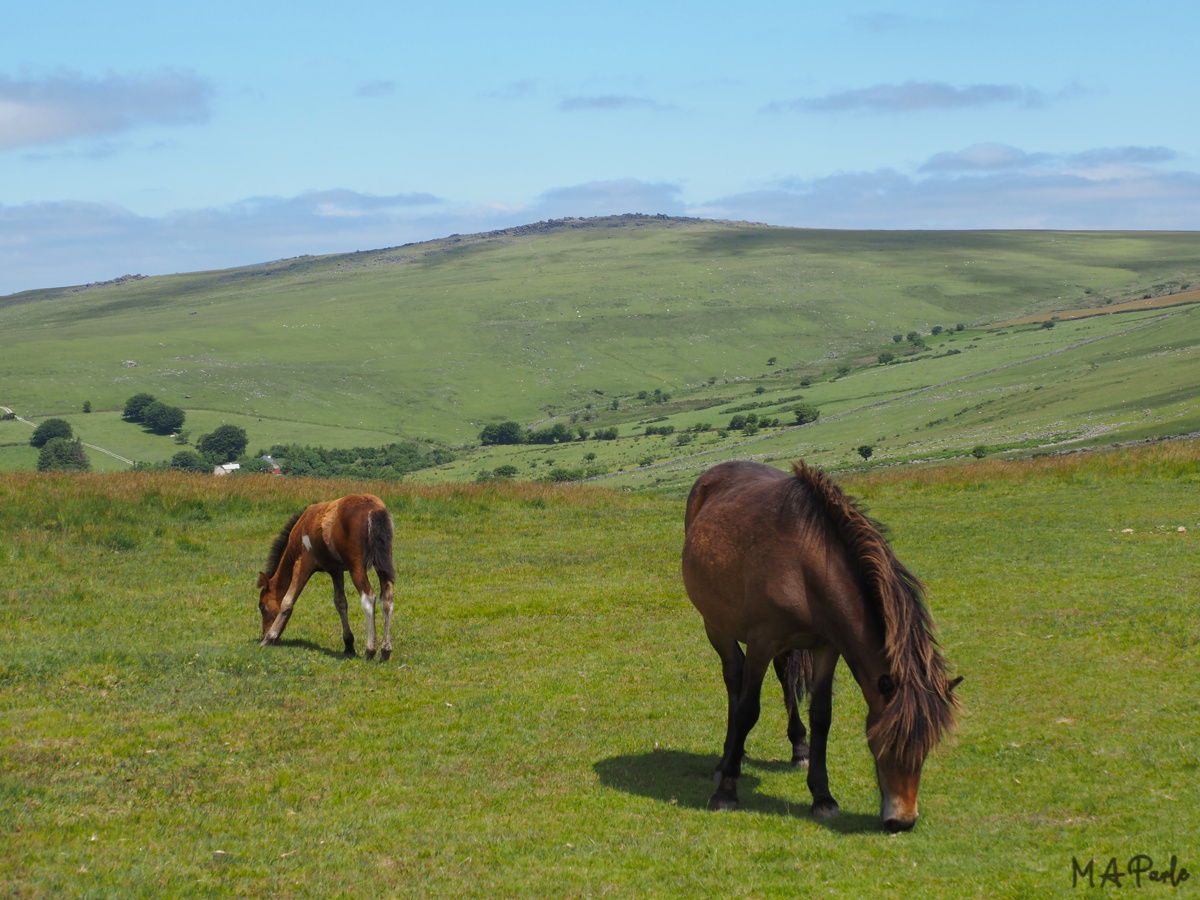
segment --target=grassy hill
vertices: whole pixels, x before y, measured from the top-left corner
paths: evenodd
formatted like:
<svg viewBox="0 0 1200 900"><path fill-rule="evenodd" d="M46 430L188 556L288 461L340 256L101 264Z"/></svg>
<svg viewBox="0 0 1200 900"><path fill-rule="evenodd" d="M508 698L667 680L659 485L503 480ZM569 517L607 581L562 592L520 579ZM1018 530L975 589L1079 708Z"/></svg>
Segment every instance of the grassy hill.
<svg viewBox="0 0 1200 900"><path fill-rule="evenodd" d="M186 410L193 437L227 421L247 428L251 450L294 441L331 447L376 446L406 438L456 447L460 459L421 478L472 480L503 465L515 465L522 477L594 472L627 486L683 484L698 469L728 455L807 456L829 467L863 462L853 448L874 445L873 464L960 455L979 444L999 453L1154 437L1198 430L1200 319L1193 305L1029 324L990 328L997 323L1081 309L1105 311L1141 297L1186 296L1200 278L1200 235L1189 233L893 232L816 231L697 220L629 216L557 222L370 252L294 259L235 270L125 280L87 287L37 291L0 298L0 402L30 419L63 414L87 442L142 462L166 459L180 447L119 420L125 398L144 390ZM477 448L481 427L504 419L588 428L617 427L621 439L545 447ZM753 414L787 423L798 401L816 404L822 418L798 430L718 434L737 408L759 403ZM23 422L0 422L0 468L31 468L36 460ZM681 443L681 432L704 422L715 427ZM122 468L114 458L93 454L94 468ZM676 434L641 437L650 422ZM922 334L925 349L892 337ZM884 350L898 355L889 366L877 362Z"/></svg>

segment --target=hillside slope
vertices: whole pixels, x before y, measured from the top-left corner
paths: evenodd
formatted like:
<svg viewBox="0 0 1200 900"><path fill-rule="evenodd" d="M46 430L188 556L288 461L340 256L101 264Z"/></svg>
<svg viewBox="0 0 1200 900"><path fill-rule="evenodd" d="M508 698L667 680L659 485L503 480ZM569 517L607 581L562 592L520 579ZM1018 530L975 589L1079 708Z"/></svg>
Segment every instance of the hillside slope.
<svg viewBox="0 0 1200 900"><path fill-rule="evenodd" d="M856 370L893 345L892 336L964 325L954 339L970 342L987 323L1180 291L1200 280L1200 235L1185 233L913 232L831 232L659 217L629 216L556 222L376 251L294 259L236 270L124 280L80 289L44 290L0 298L0 330L4 335L0 401L28 416L74 413L88 399L97 413L72 419L96 432L92 441L136 459L168 458L174 447L131 430L115 416L129 395L146 390L188 411L188 427L197 435L226 420L247 426L253 447L295 440L329 446L369 445L410 437L458 446L473 442L484 424L508 418L529 424L560 414L596 420L598 411L618 402L614 423L645 418L637 393L660 391L704 405L738 393L743 380L766 379L785 396L801 378L821 380L848 363ZM891 391L906 379L888 376L876 390ZM20 443L4 423L0 443Z"/></svg>

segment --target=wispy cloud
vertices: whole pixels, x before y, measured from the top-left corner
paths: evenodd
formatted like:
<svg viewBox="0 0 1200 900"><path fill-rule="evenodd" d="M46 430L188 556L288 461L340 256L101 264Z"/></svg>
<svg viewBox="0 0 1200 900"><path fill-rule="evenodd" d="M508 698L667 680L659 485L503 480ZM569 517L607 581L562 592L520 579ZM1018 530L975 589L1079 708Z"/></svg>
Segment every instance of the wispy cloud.
<svg viewBox="0 0 1200 900"><path fill-rule="evenodd" d="M987 172L1023 169L1038 165L1050 159L1052 155L1043 153L1027 153L1017 148L997 143L980 143L958 151L937 153L919 168L919 172L936 173Z"/></svg>
<svg viewBox="0 0 1200 900"><path fill-rule="evenodd" d="M355 91L355 96L363 98L371 99L393 95L396 90L396 83L392 80L371 80L360 84Z"/></svg>
<svg viewBox="0 0 1200 900"><path fill-rule="evenodd" d="M867 88L830 93L824 96L772 102L764 107L764 111L774 113L805 112L833 112L910 113L931 110L952 110L1001 104L1013 104L1028 107L1043 106L1047 99L1045 94L1034 89L1013 85L979 84L960 87L938 82L908 82L900 85L882 84Z"/></svg>
<svg viewBox="0 0 1200 900"><path fill-rule="evenodd" d="M1074 165L1087 166L1120 165L1149 165L1170 161L1178 157L1178 153L1163 146L1149 147L1126 146L1111 148L1100 148L1077 153L1068 157L1068 161Z"/></svg>
<svg viewBox="0 0 1200 900"><path fill-rule="evenodd" d="M1127 148L1094 150L1068 155L1029 153L999 145L983 145L953 154L938 154L914 176L891 169L844 173L811 180L790 179L757 191L741 193L689 208L690 214L759 221L801 227L885 229L998 229L1027 228L1136 230L1141 229L1194 230L1200 227L1200 173L1167 171L1149 166L1098 166L1089 170L1072 168L1071 161L1083 158L1108 163L1113 155L1124 161L1153 157L1155 161L1174 156L1163 148Z"/></svg>
<svg viewBox="0 0 1200 900"><path fill-rule="evenodd" d="M594 95L592 96L573 96L565 98L558 104L558 109L565 112L596 111L647 110L658 112L673 111L678 108L669 104L663 104L649 98L624 95Z"/></svg>
<svg viewBox="0 0 1200 900"><path fill-rule="evenodd" d="M213 92L209 83L188 70L164 69L149 75L120 75L111 73L102 78L89 78L73 72L62 72L45 78L16 80L0 75L0 150L52 144L86 136L108 135L145 125L178 125L204 122L209 116L209 102Z"/></svg>
<svg viewBox="0 0 1200 900"><path fill-rule="evenodd" d="M523 79L508 83L495 90L487 92L484 96L494 99L509 100L521 99L536 94L540 83L535 79Z"/></svg>
<svg viewBox="0 0 1200 900"><path fill-rule="evenodd" d="M682 214L685 209L679 186L667 183L648 183L633 178L608 181L597 181L573 186L554 188L543 193L527 211L539 219L572 216L584 217L639 212L649 214Z"/></svg>

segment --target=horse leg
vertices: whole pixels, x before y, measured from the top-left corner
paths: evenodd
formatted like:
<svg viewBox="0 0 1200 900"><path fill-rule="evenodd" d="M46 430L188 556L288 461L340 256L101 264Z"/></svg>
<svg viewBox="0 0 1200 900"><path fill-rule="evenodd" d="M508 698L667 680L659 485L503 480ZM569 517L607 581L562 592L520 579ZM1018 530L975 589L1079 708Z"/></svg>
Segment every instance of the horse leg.
<svg viewBox="0 0 1200 900"><path fill-rule="evenodd" d="M787 734L793 748L792 765L808 767L810 750L806 740L806 730L799 712L799 698L803 689L799 684L799 679L803 677L801 671L802 662L801 657L802 651L796 650L778 655L773 661L775 673L783 688L785 708L788 716Z"/></svg>
<svg viewBox="0 0 1200 900"><path fill-rule="evenodd" d="M261 641L259 646L265 646L277 643L291 616L296 601L314 571L313 567L306 556L301 556L294 565L292 580L286 593L280 604L280 609L274 621Z"/></svg>
<svg viewBox="0 0 1200 900"><path fill-rule="evenodd" d="M721 658L723 679L727 690L727 727L723 747L723 755L713 774L713 781L719 783L724 769L728 762L733 740L734 724L738 703L742 690L742 678L745 656L737 641L722 634L709 629L706 623L706 629L710 642Z"/></svg>
<svg viewBox="0 0 1200 900"><path fill-rule="evenodd" d="M377 650L375 619L376 598L365 568L358 566L353 566L350 570L351 580L360 594L360 602L365 613L367 640L365 658L369 660L373 658Z"/></svg>
<svg viewBox="0 0 1200 900"><path fill-rule="evenodd" d="M724 760L719 787L710 800L710 808L717 810L732 810L738 807L737 780L740 776L747 736L756 723L760 713L760 699L762 683L773 657L750 642L742 672L742 689L733 718L729 749Z"/></svg>
<svg viewBox="0 0 1200 900"><path fill-rule="evenodd" d="M343 630L343 635L345 654L349 656L354 656L354 636L348 618L348 603L344 588L344 573L340 571L330 572L333 583L335 607L340 617Z"/></svg>
<svg viewBox="0 0 1200 900"><path fill-rule="evenodd" d="M383 638L380 653L380 661L387 661L390 657L392 650L390 632L392 615L394 607L394 587L385 574L376 570L381 585L380 598L383 611Z"/></svg>
<svg viewBox="0 0 1200 900"><path fill-rule="evenodd" d="M807 783L813 798L812 814L815 819L830 819L840 815L840 808L829 790L827 766L827 746L832 717L832 684L839 654L832 645L827 644L813 651L813 682L810 701L811 755Z"/></svg>

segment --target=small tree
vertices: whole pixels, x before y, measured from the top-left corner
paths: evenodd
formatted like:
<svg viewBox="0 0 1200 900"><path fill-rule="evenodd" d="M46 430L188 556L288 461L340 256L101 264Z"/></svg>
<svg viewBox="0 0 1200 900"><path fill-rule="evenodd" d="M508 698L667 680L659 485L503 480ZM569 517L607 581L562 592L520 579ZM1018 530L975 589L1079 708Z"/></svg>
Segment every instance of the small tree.
<svg viewBox="0 0 1200 900"><path fill-rule="evenodd" d="M38 425L31 437L29 442L33 447L40 448L46 446L49 441L56 438L69 439L73 437L73 432L71 426L66 420L59 418L49 418Z"/></svg>
<svg viewBox="0 0 1200 900"><path fill-rule="evenodd" d="M501 423L495 423L485 426L480 434L481 443L488 445L519 444L523 442L526 434L520 424L514 421L506 421Z"/></svg>
<svg viewBox="0 0 1200 900"><path fill-rule="evenodd" d="M936 336L940 334L945 329L940 325L933 326L931 331L932 335Z"/></svg>
<svg viewBox="0 0 1200 900"><path fill-rule="evenodd" d="M819 409L813 405L808 403L798 405L794 410L796 424L803 425L817 420L819 416Z"/></svg>
<svg viewBox="0 0 1200 900"><path fill-rule="evenodd" d="M186 450L175 453L171 459L170 468L176 470L183 471L206 472L210 471L211 467L200 454L193 450Z"/></svg>
<svg viewBox="0 0 1200 900"><path fill-rule="evenodd" d="M1055 327L1056 322L1052 319L1043 322L1041 326L1044 329L1050 329Z"/></svg>
<svg viewBox="0 0 1200 900"><path fill-rule="evenodd" d="M129 421L136 422L141 422L144 410L151 404L155 402L155 398L151 394L143 392L134 395L127 399L123 412L123 418Z"/></svg>
<svg viewBox="0 0 1200 900"><path fill-rule="evenodd" d="M92 412L92 405L90 400L85 400L83 404L82 409L83 413L88 414Z"/></svg>
<svg viewBox="0 0 1200 900"><path fill-rule="evenodd" d="M143 409L141 413L142 424L151 431L160 434L169 434L181 427L185 419L185 412L180 408L169 405L160 401L154 401Z"/></svg>
<svg viewBox="0 0 1200 900"><path fill-rule="evenodd" d="M911 343L916 343L920 336L916 330L907 333L906 338Z"/></svg>
<svg viewBox="0 0 1200 900"><path fill-rule="evenodd" d="M43 446L37 464L38 471L58 470L65 471L87 471L91 468L80 438L73 440L65 437L54 437Z"/></svg>
<svg viewBox="0 0 1200 900"><path fill-rule="evenodd" d="M777 359L777 357L773 356L767 360L767 366L775 366Z"/></svg>
<svg viewBox="0 0 1200 900"><path fill-rule="evenodd" d="M988 451L986 445L978 444L971 451L971 455L977 459L981 459L985 457Z"/></svg>
<svg viewBox="0 0 1200 900"><path fill-rule="evenodd" d="M890 351L882 351L877 357L879 364L887 364L892 362L895 358L895 354Z"/></svg>
<svg viewBox="0 0 1200 900"><path fill-rule="evenodd" d="M217 464L233 461L243 454L248 443L248 436L244 429L230 424L224 424L198 439L195 446L207 461Z"/></svg>
<svg viewBox="0 0 1200 900"><path fill-rule="evenodd" d="M869 460L873 454L873 445L862 445L855 449L857 449L858 454L865 460Z"/></svg>
<svg viewBox="0 0 1200 900"><path fill-rule="evenodd" d="M893 342L897 343L901 343L904 339L903 335L897 334L892 336Z"/></svg>
<svg viewBox="0 0 1200 900"><path fill-rule="evenodd" d="M498 466L494 471L494 477L501 479L509 479L513 478L518 474L518 470L516 466L509 464Z"/></svg>

